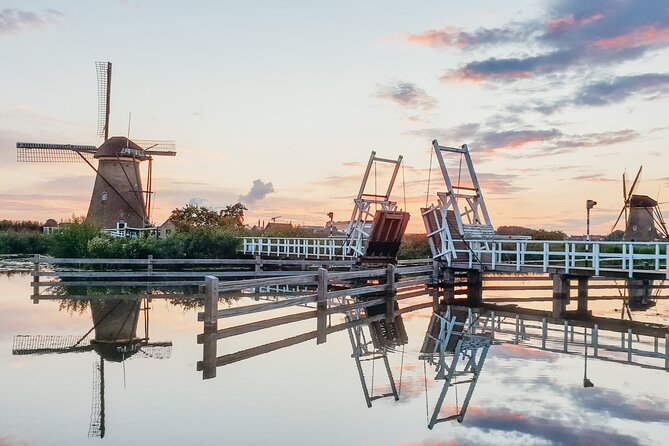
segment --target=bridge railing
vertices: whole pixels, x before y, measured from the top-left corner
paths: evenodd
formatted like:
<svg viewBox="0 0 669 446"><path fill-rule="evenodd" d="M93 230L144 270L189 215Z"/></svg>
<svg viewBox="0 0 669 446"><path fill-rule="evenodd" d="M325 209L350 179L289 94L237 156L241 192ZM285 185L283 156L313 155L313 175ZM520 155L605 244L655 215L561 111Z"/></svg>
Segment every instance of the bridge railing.
<svg viewBox="0 0 669 446"><path fill-rule="evenodd" d="M504 240L468 240L468 247L456 249L444 259L449 263L466 264L472 269L481 264L494 269L500 266L515 266L517 272L535 268L547 273L549 267L563 267L566 273L575 268L592 268L597 276L602 269L625 271L632 278L635 272L645 271L663 272L669 281L669 251L667 242L611 242Z"/></svg>
<svg viewBox="0 0 669 446"><path fill-rule="evenodd" d="M242 240L242 253L252 255L284 257L309 258L318 259L335 259L348 260L354 258L349 251L343 249L348 239L345 237L308 238L286 237L244 237Z"/></svg>

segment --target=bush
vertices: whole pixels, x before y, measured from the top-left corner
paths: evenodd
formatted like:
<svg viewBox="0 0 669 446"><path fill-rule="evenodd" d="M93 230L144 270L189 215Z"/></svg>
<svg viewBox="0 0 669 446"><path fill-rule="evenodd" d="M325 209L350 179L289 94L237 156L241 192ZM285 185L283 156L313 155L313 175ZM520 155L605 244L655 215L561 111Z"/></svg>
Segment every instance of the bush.
<svg viewBox="0 0 669 446"><path fill-rule="evenodd" d="M218 229L196 229L186 233L178 233L171 236L182 238L183 242L183 255L180 257L193 258L231 258L236 257L236 252L239 246L240 242L237 238L236 234Z"/></svg>
<svg viewBox="0 0 669 446"><path fill-rule="evenodd" d="M0 233L0 254L46 254L48 247L47 240L47 236L38 232L26 232L4 231Z"/></svg>
<svg viewBox="0 0 669 446"><path fill-rule="evenodd" d="M398 255L398 259L418 259L431 258L432 256L426 234L405 234L401 243Z"/></svg>
<svg viewBox="0 0 669 446"><path fill-rule="evenodd" d="M88 247L88 243L93 239L100 236L100 229L96 226L86 223L73 223L63 227L60 231L49 236L49 245L48 252L51 256L61 258L85 258L89 256Z"/></svg>

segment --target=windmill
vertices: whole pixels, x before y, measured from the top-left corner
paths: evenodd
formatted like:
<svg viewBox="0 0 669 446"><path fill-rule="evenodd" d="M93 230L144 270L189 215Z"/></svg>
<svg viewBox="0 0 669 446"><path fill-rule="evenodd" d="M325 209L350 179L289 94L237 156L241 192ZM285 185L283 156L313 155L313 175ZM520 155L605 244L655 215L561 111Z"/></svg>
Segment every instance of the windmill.
<svg viewBox="0 0 669 446"><path fill-rule="evenodd" d="M659 238L669 236L666 225L657 201L646 195L633 194L638 183L643 166L641 165L629 190L626 189L626 175L624 172L622 177L623 191L623 206L612 228L613 232L623 216L625 217L625 228L623 240L628 241L653 241Z"/></svg>
<svg viewBox="0 0 669 446"><path fill-rule="evenodd" d="M633 242L645 242L654 241L660 238L668 236L667 228L657 201L648 196L633 193L638 183L643 166L640 167L628 192L626 188L626 176L624 172L622 177L623 191L623 206L613 227L611 233L615 229L622 216L625 215L625 228L623 240ZM628 305L627 310L643 310L656 304L653 299L653 280L628 278L627 283L628 298L623 297L623 311Z"/></svg>
<svg viewBox="0 0 669 446"><path fill-rule="evenodd" d="M112 64L108 62L95 62L98 79L98 136L105 138L101 146L44 143L16 142L18 162L84 162L97 174L87 214L86 221L106 229L144 228L151 227L151 214L153 202L152 167L153 156L176 156L175 143L169 141L151 140L131 140L127 137L117 136L109 137L109 128ZM140 170L140 163L147 160L146 190L143 186ZM92 162L97 159L97 169Z"/></svg>

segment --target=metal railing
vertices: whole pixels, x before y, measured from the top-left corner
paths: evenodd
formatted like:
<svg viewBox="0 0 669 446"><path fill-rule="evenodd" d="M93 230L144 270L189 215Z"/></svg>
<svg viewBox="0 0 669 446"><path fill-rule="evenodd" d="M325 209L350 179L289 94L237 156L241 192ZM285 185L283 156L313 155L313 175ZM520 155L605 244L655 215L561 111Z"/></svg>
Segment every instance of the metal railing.
<svg viewBox="0 0 669 446"><path fill-rule="evenodd" d="M347 237L309 238L283 237L244 237L242 240L242 253L252 255L305 258L326 259L339 259L346 260L355 257L343 249L347 241Z"/></svg>
<svg viewBox="0 0 669 446"><path fill-rule="evenodd" d="M560 241L500 240L467 240L468 247L452 250L442 257L450 266L455 263L473 268L482 265L494 270L501 266L512 266L517 271L540 271L546 273L550 267L563 268L565 273L569 273L570 269L581 268L589 268L594 270L595 275L600 275L601 270L614 270L627 272L628 277L634 277L634 272L648 272L663 273L666 279L669 279L669 271L666 266L669 262L669 242L606 242Z"/></svg>

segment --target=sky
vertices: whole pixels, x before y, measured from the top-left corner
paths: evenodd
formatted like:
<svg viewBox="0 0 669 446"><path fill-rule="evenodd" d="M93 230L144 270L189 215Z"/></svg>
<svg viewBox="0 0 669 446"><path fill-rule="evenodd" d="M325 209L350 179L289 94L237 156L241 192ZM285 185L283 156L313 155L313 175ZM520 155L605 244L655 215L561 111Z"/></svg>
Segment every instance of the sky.
<svg viewBox="0 0 669 446"><path fill-rule="evenodd" d="M591 233L607 234L622 207L622 174L627 171L629 184L642 164L644 168L636 192L669 202L666 143L669 132L669 1L554 1L404 2L222 1L170 2L132 0L0 1L0 219L58 220L86 213L95 173L85 164L17 163L15 143L21 141L99 145L95 61L113 62L110 133L144 139L175 140L178 156L154 162L155 220L160 225L173 209L189 203L218 208L240 201L247 205L246 223L272 219L304 225L323 225L332 211L336 220L348 220L371 151L384 158L405 157L392 198L412 214L409 231L423 231L419 208L435 202L445 185L431 157L431 140L447 146L468 145L493 225L518 225L585 234L586 199L598 201L591 215ZM451 177L458 176L459 159L449 159ZM373 179L379 189L385 188L382 168Z"/></svg>

